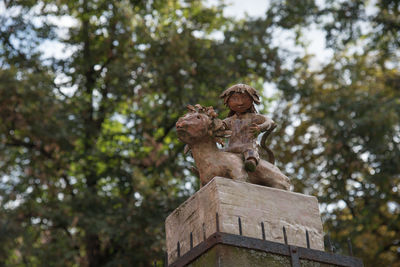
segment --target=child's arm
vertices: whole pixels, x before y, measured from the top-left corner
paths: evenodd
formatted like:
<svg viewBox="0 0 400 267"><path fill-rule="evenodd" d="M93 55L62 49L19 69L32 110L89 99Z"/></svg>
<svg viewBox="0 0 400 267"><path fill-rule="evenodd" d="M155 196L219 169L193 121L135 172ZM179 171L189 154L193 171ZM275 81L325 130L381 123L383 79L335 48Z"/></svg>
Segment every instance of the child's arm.
<svg viewBox="0 0 400 267"><path fill-rule="evenodd" d="M273 120L268 117L264 115L259 115L262 116L264 118L264 122L262 124L258 125L260 129L261 132L264 132L276 126L276 124Z"/></svg>
<svg viewBox="0 0 400 267"><path fill-rule="evenodd" d="M258 114L250 128L253 133L256 134L261 133L259 132L264 132L276 126L276 123L271 119L264 115L262 115Z"/></svg>
<svg viewBox="0 0 400 267"><path fill-rule="evenodd" d="M224 124L224 129L227 130L231 130L231 119L229 116L227 119L226 117L223 121L222 119L223 126Z"/></svg>

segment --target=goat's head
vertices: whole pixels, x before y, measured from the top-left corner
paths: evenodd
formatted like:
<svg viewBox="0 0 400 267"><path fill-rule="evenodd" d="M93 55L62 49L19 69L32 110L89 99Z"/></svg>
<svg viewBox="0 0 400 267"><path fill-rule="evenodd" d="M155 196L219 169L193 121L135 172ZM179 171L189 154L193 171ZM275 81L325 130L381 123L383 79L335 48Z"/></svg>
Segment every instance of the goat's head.
<svg viewBox="0 0 400 267"><path fill-rule="evenodd" d="M217 118L217 114L212 107L203 107L198 104L194 106L189 105L187 106L188 110L187 114L182 117L177 121L176 126L178 137L181 141L189 145L194 144L210 138L214 138L214 141L222 143L221 137L226 137L228 133L225 129L224 125L221 120Z"/></svg>

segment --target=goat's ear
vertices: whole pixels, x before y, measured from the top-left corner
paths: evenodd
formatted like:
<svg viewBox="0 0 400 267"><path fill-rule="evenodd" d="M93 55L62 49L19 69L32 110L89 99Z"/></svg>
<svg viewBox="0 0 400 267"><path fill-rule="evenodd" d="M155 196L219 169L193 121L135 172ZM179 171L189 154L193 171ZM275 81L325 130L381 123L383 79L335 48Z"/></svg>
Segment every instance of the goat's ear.
<svg viewBox="0 0 400 267"><path fill-rule="evenodd" d="M193 106L189 104L189 105L186 106L188 110L188 111L195 112L196 111L194 107L195 106Z"/></svg>
<svg viewBox="0 0 400 267"><path fill-rule="evenodd" d="M184 154L187 154L190 150L189 144L188 146L187 143L184 147Z"/></svg>
<svg viewBox="0 0 400 267"><path fill-rule="evenodd" d="M211 117L212 118L216 118L218 116L213 107L211 106L206 108L207 115Z"/></svg>
<svg viewBox="0 0 400 267"><path fill-rule="evenodd" d="M195 108L198 112L204 111L204 107L199 104L197 104L196 103Z"/></svg>

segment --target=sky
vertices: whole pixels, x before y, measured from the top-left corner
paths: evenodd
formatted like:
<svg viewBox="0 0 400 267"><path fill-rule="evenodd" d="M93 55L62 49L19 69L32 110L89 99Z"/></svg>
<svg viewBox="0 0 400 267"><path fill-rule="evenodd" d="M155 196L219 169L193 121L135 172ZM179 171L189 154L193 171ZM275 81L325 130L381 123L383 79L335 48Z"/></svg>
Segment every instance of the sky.
<svg viewBox="0 0 400 267"><path fill-rule="evenodd" d="M226 7L224 10L224 15L237 18L244 18L247 16L254 18L264 16L272 0L225 0ZM325 48L325 40L323 32L319 30L314 26L305 33L303 41L305 41L309 44L307 52L313 51L314 56L310 62L310 69L314 70L319 68L324 63L329 62L333 52ZM61 42L47 40L43 43L41 47L42 52L44 53L43 58L49 58L53 57L61 59L70 57L75 51L71 48L65 49L65 46ZM306 51L302 48L296 47L294 43L293 32L287 31L275 32L274 42L270 45L304 54ZM66 28L74 24L74 20L71 17L65 16L64 17L55 19L53 22L61 27L59 28L66 30ZM278 91L274 84L266 82L264 85L264 95L269 98L275 96ZM205 5L215 5L219 4L220 0L204 0ZM66 81L64 75L58 75L55 82L60 84ZM64 88L65 94L73 93L74 88ZM4 3L0 2L0 14L5 12ZM286 58L287 65L291 64L290 58ZM218 33L216 33L214 38L218 38ZM275 108L271 105L271 111ZM60 32L61 36L64 34Z"/></svg>
<svg viewBox="0 0 400 267"><path fill-rule="evenodd" d="M224 0L227 6L224 10L224 15L239 18L243 18L247 15L252 18L257 17L264 16L264 15L272 0ZM312 50L316 57L311 62L311 67L318 68L320 64L329 60L332 56L332 52L326 49L325 48L325 39L323 33L314 27L306 33L305 38L309 45L308 52ZM44 57L47 58L55 56L57 58L65 58L70 56L73 51L64 51L62 43L51 42L47 42L42 46L44 47L43 52L45 53ZM285 47L285 43L288 49L293 49L294 45L289 42L290 36L286 33L279 33L279 37L276 44L280 47ZM66 17L66 16L54 22L62 27L74 24L73 19ZM217 5L221 0L204 0L206 5ZM4 3L0 0L0 14L5 13Z"/></svg>
<svg viewBox="0 0 400 267"><path fill-rule="evenodd" d="M227 6L224 10L224 15L239 18L245 18L246 15L252 18L264 16L264 15L272 0L226 0L224 1ZM309 45L307 52L312 51L315 56L310 62L310 69L318 69L324 62L328 62L332 56L332 52L325 48L325 39L322 31L319 30L315 27L313 27L306 32L303 40L310 44ZM44 58L49 58L53 57L58 58L68 58L75 51L71 49L66 50L64 45L62 43L54 41L45 41L42 45L42 50L44 53ZM293 41L293 33L288 31L286 32L277 32L275 40L271 45L301 53L305 52L301 47L296 48L296 47ZM74 24L74 20L69 17L65 16L55 21L54 22L62 28L67 27ZM271 97L276 94L277 90L272 83L264 83L264 95ZM215 5L219 4L220 0L204 0L206 5ZM0 14L5 12L4 3L0 2ZM63 77L57 77L57 83L63 82ZM290 59L287 59L288 64L290 64ZM218 34L216 34L216 38L218 38Z"/></svg>
<svg viewBox="0 0 400 267"><path fill-rule="evenodd" d="M260 16L264 15L266 10L267 10L270 1L266 0L245 0L247 1L239 0L228 0L225 2L229 5L225 10L225 15L231 16L235 16L244 17L245 12L246 13L251 16ZM219 1L211 0L209 2L217 2Z"/></svg>
<svg viewBox="0 0 400 267"><path fill-rule="evenodd" d="M228 5L224 12L225 15L230 16L241 18L244 18L246 14L252 17L259 17L264 15L269 5L269 3L274 0L245 0L247 1L239 0L225 0ZM323 32L319 30L314 26L306 32L305 38L309 43L309 51L313 51L315 55L315 59L311 64L316 66L329 60L332 55L332 52L325 48L325 38ZM218 3L218 0L208 0L207 2L213 4Z"/></svg>
<svg viewBox="0 0 400 267"><path fill-rule="evenodd" d="M333 55L332 51L325 48L325 37L323 32L314 25L305 32L303 39L308 45L307 51L304 51L301 47L296 47L293 41L293 33L288 31L286 32L280 32L276 33L275 43L272 45L300 53L306 52L315 56L310 61L310 70L316 70L323 64L330 61ZM272 0L224 0L227 6L224 10L224 15L237 18L245 18L246 15L252 18L260 17L264 16ZM278 91L274 84L266 82L264 85L264 95L267 97L273 97ZM217 5L220 0L207 0L205 5ZM273 103L271 106L271 110L275 109Z"/></svg>

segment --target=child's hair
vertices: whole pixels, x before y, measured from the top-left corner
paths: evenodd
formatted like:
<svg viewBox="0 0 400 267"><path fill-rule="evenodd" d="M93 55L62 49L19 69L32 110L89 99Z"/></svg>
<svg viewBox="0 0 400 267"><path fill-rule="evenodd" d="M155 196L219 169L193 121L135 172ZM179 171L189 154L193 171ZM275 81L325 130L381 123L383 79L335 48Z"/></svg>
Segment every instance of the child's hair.
<svg viewBox="0 0 400 267"><path fill-rule="evenodd" d="M254 104L260 104L260 96L258 92L252 87L248 85L244 84L237 84L230 87L223 92L219 97L224 99L224 104L229 107L228 105L228 101L230 97L233 93L247 93L252 99ZM252 113L257 113L256 109L255 109L254 105L252 105L247 112ZM230 110L228 117L234 116L235 112L231 110Z"/></svg>

